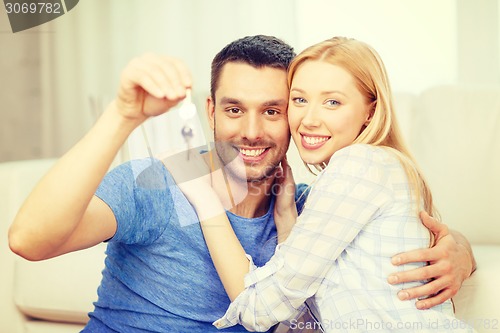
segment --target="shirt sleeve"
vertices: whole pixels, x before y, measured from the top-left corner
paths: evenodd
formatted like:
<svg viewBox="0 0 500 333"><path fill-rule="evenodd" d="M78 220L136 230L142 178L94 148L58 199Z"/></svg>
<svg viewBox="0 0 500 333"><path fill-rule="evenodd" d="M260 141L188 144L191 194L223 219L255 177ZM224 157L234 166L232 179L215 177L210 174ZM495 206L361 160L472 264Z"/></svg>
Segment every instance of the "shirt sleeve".
<svg viewBox="0 0 500 333"><path fill-rule="evenodd" d="M275 254L265 266L252 270L245 278L245 290L232 302L225 315L213 324L219 328L240 324L249 330L264 331L279 322L284 321L296 315L297 311L303 310L305 300L315 294L328 270L332 268L336 259L366 224L377 216L379 212L391 203L393 194L389 179L390 171L385 167L380 154L385 153L384 149L365 145L352 145L336 152L332 157L329 164L312 187L304 209L287 240L277 247Z"/></svg>
<svg viewBox="0 0 500 333"><path fill-rule="evenodd" d="M129 244L148 245L158 238L167 226L168 217L172 215L173 204L171 192L171 186L173 182L162 162L154 159L141 159L127 162L111 170L104 178L97 190L95 195L105 202L112 210L117 222L117 230L115 234L109 241Z"/></svg>
<svg viewBox="0 0 500 333"><path fill-rule="evenodd" d="M309 193L310 189L309 185L302 183L298 183L300 184L296 184L296 188L295 199L297 211L299 215L302 213L303 209Z"/></svg>

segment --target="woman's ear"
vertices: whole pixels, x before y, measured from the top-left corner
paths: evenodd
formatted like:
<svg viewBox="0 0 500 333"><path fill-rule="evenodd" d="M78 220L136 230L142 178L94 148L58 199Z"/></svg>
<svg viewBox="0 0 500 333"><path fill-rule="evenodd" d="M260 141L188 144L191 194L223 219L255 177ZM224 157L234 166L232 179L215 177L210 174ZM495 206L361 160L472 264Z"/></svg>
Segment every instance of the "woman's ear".
<svg viewBox="0 0 500 333"><path fill-rule="evenodd" d="M368 107L366 119L364 125L367 126L368 126L372 119L374 115L376 107L376 101L374 101L368 105Z"/></svg>
<svg viewBox="0 0 500 333"><path fill-rule="evenodd" d="M209 95L206 100L206 110L209 122L209 124L212 130L214 130L215 126L215 104L211 97Z"/></svg>

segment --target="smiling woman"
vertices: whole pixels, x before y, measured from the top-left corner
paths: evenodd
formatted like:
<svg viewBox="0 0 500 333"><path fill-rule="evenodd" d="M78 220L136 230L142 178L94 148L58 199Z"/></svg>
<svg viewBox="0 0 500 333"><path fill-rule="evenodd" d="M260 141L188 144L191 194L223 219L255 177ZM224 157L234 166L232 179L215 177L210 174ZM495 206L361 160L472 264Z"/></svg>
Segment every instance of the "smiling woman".
<svg viewBox="0 0 500 333"><path fill-rule="evenodd" d="M327 61L305 61L291 68L291 74L294 78L291 85L290 96L290 103L288 114L291 134L298 148L299 153L304 162L308 164L318 164L327 163L334 152L352 143L369 122L372 115L370 101L366 102L356 86L351 74L340 66L331 64Z"/></svg>

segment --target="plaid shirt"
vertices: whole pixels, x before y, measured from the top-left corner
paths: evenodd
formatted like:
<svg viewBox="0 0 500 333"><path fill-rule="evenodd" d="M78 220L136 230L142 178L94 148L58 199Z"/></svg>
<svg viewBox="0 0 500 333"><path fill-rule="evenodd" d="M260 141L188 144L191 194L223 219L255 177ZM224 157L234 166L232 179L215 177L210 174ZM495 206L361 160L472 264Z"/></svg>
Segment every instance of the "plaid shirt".
<svg viewBox="0 0 500 333"><path fill-rule="evenodd" d="M416 309L414 300L402 301L397 298L397 292L401 289L422 285L424 281L391 286L386 280L388 275L396 270L407 270L421 267L425 263L414 263L396 267L391 264L391 257L397 253L428 247L430 240L429 232L421 223L418 216L419 209L411 195L407 176L398 159L389 149L367 145L355 144L340 150L333 155L328 166L319 176L312 188L303 211L287 240L278 246L272 259L263 267L257 269L251 262L251 272L245 276L245 289L231 304L224 317L214 323L219 329L240 323L250 330L264 331L279 322L287 321L292 329L302 329L296 319L304 313L306 299L312 310L325 332L410 330L421 331L451 331L456 326L451 300L426 311Z"/></svg>

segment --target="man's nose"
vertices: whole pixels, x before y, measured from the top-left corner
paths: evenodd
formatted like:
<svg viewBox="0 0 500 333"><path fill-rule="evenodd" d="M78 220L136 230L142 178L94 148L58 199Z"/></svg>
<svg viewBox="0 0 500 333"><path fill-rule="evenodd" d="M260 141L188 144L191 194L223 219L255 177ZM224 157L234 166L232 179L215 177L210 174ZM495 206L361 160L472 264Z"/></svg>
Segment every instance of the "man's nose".
<svg viewBox="0 0 500 333"><path fill-rule="evenodd" d="M263 124L264 125L259 117L259 115L250 115L245 119L243 121L242 131L241 133L242 137L247 139L251 141L255 141L260 140L263 136L264 128Z"/></svg>

